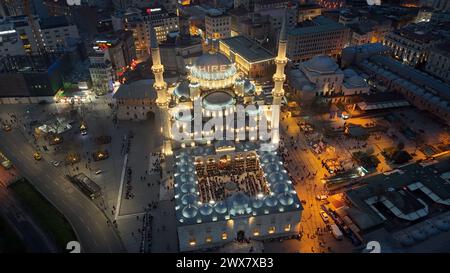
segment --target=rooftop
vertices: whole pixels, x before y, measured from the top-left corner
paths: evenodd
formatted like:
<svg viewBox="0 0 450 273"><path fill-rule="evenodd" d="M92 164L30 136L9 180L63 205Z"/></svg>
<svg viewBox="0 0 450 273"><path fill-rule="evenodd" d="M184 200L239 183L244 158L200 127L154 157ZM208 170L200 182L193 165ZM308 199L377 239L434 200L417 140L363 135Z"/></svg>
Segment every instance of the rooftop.
<svg viewBox="0 0 450 273"><path fill-rule="evenodd" d="M223 39L219 42L226 45L234 52L242 57L249 62L256 62L271 59L273 59L275 56L269 51L256 42L244 36L237 36L229 38Z"/></svg>
<svg viewBox="0 0 450 273"><path fill-rule="evenodd" d="M189 225L215 221L225 221L233 217L266 215L273 213L302 210L301 203L283 166L277 155L257 150L257 144L252 142L236 143L223 141L211 146L188 148L176 153L175 194L176 214L179 225ZM220 176L221 171L233 172L235 180L231 181L229 176ZM246 170L240 178L238 172Z"/></svg>
<svg viewBox="0 0 450 273"><path fill-rule="evenodd" d="M288 31L288 35L292 35L297 36L315 33L326 32L330 32L342 30L346 29L347 28L343 25L323 16L318 16L310 21L308 25L302 26L298 26L289 30Z"/></svg>
<svg viewBox="0 0 450 273"><path fill-rule="evenodd" d="M66 17L64 16L52 16L50 17L41 19L40 24L41 29L47 29L63 27L70 25Z"/></svg>
<svg viewBox="0 0 450 273"><path fill-rule="evenodd" d="M146 79L144 80L140 80L127 84L122 84L118 89L113 95L114 99L146 99L156 100L156 92L153 87L154 79Z"/></svg>
<svg viewBox="0 0 450 273"><path fill-rule="evenodd" d="M371 225L365 228L373 226L384 224L388 230L397 230L406 227L408 221L404 221L406 217L397 219L382 206L381 203L394 205L394 207L389 209L395 214L396 208L400 210L398 215L404 216L410 214L418 213L414 219L427 217L421 212L424 208L433 216L442 210L433 211L432 205L450 204L450 185L442 177L443 173L450 171L450 156L446 156L436 161L429 163L415 163L404 166L388 173L380 174L366 178L361 181L364 186L347 191L346 196L351 201L352 207L352 211L358 211L359 214L364 214L366 218L370 218Z"/></svg>

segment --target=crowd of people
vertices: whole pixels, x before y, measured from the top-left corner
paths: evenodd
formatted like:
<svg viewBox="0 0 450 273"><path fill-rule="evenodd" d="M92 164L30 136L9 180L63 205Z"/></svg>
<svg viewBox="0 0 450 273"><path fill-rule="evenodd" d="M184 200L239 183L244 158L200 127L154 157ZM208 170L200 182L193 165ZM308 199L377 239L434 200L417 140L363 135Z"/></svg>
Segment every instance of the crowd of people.
<svg viewBox="0 0 450 273"><path fill-rule="evenodd" d="M152 152L150 156L150 173L160 173L161 171L162 153L158 152Z"/></svg>
<svg viewBox="0 0 450 273"><path fill-rule="evenodd" d="M196 169L199 180L199 184L200 198L202 202L208 202L211 200L222 200L228 197L224 186L228 183L236 184L236 188L232 191L241 191L250 196L254 196L260 193L267 193L268 190L265 179L263 176L263 172L259 167L257 159L255 155L250 155L247 157L238 157L232 160L230 159L228 163L220 162L211 161L206 164L206 166L202 163L196 163Z"/></svg>

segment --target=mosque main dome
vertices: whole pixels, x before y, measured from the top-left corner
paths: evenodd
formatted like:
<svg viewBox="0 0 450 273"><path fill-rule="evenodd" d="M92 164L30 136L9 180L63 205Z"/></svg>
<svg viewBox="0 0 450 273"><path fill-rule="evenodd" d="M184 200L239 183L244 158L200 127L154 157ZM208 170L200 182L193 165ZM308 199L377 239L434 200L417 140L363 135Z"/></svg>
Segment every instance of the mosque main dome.
<svg viewBox="0 0 450 273"><path fill-rule="evenodd" d="M234 82L237 71L235 66L226 56L221 53L217 52L209 52L199 57L189 69L190 70L191 82L198 82L201 88L206 89L221 88L231 86Z"/></svg>

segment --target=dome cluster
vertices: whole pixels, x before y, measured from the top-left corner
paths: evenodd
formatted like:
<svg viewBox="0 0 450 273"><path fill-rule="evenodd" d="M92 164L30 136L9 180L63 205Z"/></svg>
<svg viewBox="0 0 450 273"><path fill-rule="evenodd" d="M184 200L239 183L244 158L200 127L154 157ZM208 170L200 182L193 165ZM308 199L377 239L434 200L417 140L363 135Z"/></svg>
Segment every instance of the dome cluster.
<svg viewBox="0 0 450 273"><path fill-rule="evenodd" d="M255 216L263 214L276 213L291 209L297 209L301 206L288 175L284 169L278 157L272 153L260 152L257 153L269 187L269 192L259 194L256 196L249 196L245 193L240 191L234 193L223 200L211 200L207 203L200 202L198 187L197 177L194 164L195 156L210 154L213 153L205 147L198 147L191 149L187 149L176 156L177 161L176 168L176 172L174 176L175 184L175 188L176 208L179 222L184 223L196 223L212 221L229 219L230 216L251 215ZM256 148L250 143L243 142L239 148L243 150Z"/></svg>

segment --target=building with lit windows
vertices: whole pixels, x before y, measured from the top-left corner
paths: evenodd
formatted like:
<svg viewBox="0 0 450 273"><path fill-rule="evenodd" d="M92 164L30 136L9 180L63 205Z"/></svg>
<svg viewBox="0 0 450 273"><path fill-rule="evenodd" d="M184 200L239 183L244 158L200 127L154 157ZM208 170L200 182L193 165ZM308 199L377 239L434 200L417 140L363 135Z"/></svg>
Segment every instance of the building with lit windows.
<svg viewBox="0 0 450 273"><path fill-rule="evenodd" d="M323 16L319 16L296 27L292 28L288 31L288 43L287 56L292 62L297 63L308 60L317 55L328 55L334 57L339 56L342 50L348 43L350 33L347 27Z"/></svg>
<svg viewBox="0 0 450 273"><path fill-rule="evenodd" d="M40 19L40 30L46 50L49 51L60 50L68 46L71 41L76 41L80 39L80 37L77 26L73 24L70 24L65 16L55 16L51 17Z"/></svg>
<svg viewBox="0 0 450 273"><path fill-rule="evenodd" d="M251 79L256 79L267 78L273 74L275 65L274 62L275 56L269 51L256 42L244 36L236 36L229 38L220 40L219 47L220 52L227 56L229 59L234 61L238 70L243 72L245 76L249 77Z"/></svg>
<svg viewBox="0 0 450 273"><path fill-rule="evenodd" d="M92 89L96 94L101 95L108 93L113 91L113 84L114 80L113 76L114 74L108 51L96 51L98 52L91 53L89 57L90 64L89 69L90 74L92 83Z"/></svg>
<svg viewBox="0 0 450 273"><path fill-rule="evenodd" d="M135 46L135 42L133 36L133 31L128 31L120 30L113 33L105 34L98 35L95 39L93 47L94 51L106 51L114 73L113 74L114 79L116 79L125 71L126 67L130 66L132 62L136 60L137 56Z"/></svg>
<svg viewBox="0 0 450 273"><path fill-rule="evenodd" d="M434 76L441 79L450 85L450 42L445 43L439 44L434 47L430 49L430 54L427 63L425 67L425 71Z"/></svg>
<svg viewBox="0 0 450 273"><path fill-rule="evenodd" d="M137 57L140 58L146 58L148 55L150 44L149 28L151 24L156 32L156 38L158 43L166 40L169 33L179 31L179 18L175 13L170 13L162 7L156 7L154 8L143 8L139 9L135 8L130 8L125 11L119 11L112 15L112 22L114 30L132 30L134 39Z"/></svg>
<svg viewBox="0 0 450 273"><path fill-rule="evenodd" d="M210 9L205 17L205 28L206 34L205 38L210 39L222 39L227 38L231 36L231 16L222 12L222 11L215 9Z"/></svg>
<svg viewBox="0 0 450 273"><path fill-rule="evenodd" d="M383 44L391 48L393 56L406 64L413 66L426 63L429 55L429 49L442 41L443 37L436 31L430 28L426 25L418 24L411 24L407 26L389 33L384 37Z"/></svg>

